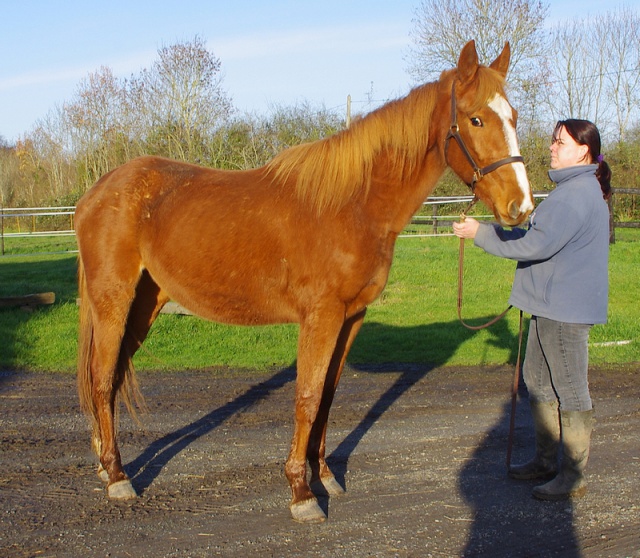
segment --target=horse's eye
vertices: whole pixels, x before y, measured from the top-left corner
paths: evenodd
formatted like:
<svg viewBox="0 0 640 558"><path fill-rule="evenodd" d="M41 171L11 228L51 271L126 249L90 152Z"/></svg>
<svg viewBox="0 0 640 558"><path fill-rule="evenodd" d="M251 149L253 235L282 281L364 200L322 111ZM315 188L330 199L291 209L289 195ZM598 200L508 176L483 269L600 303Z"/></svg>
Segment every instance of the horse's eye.
<svg viewBox="0 0 640 558"><path fill-rule="evenodd" d="M482 127L483 125L483 123L481 119L477 117L473 117L470 119L471 121L472 126L477 127Z"/></svg>

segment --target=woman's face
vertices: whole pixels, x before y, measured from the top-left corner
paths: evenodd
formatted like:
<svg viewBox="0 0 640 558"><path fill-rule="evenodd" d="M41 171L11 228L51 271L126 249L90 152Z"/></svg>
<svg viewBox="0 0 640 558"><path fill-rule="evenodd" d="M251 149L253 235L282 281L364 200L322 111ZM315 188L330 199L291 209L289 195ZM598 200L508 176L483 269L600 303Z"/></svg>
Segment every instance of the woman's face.
<svg viewBox="0 0 640 558"><path fill-rule="evenodd" d="M550 147L551 156L550 169L559 169L572 166L584 164L588 164L588 147L585 145L580 145L569 135L564 126L561 126L552 139Z"/></svg>

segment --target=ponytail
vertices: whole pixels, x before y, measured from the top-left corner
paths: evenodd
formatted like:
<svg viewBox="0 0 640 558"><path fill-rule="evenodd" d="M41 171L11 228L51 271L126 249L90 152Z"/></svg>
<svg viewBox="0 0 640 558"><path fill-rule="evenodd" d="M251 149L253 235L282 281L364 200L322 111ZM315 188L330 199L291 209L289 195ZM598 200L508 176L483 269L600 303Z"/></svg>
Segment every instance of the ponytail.
<svg viewBox="0 0 640 558"><path fill-rule="evenodd" d="M611 198L612 194L612 189L610 184L611 176L611 170L607 162L604 160L602 155L598 155L597 160L598 167L596 170L595 175L599 182L603 194L603 198L607 201Z"/></svg>

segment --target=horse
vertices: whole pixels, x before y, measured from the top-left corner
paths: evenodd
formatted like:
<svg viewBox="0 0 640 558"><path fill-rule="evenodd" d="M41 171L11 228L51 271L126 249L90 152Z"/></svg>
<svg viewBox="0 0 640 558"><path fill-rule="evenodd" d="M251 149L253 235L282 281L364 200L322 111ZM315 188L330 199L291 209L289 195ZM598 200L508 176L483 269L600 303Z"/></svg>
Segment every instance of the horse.
<svg viewBox="0 0 640 558"><path fill-rule="evenodd" d="M77 382L81 407L91 420L93 448L99 457L98 473L110 499L132 499L138 496L123 468L116 438L118 398L134 413L141 398L131 359L144 340L164 304L171 299L203 319L242 325L299 323L293 436L284 472L291 489L290 511L294 520L306 523L322 522L327 518L315 495L337 496L344 491L325 461L325 440L329 411L348 353L364 321L366 309L384 289L398 236L432 190L448 165L504 225L519 225L533 209L533 201L515 130L516 113L505 96L504 85L510 58L509 43L489 66L480 65L473 40L461 49L457 66L442 73L438 80L413 88L406 96L386 103L330 137L284 149L263 167L246 170L220 170L153 156L137 157L101 177L80 199L75 212L80 306Z"/></svg>

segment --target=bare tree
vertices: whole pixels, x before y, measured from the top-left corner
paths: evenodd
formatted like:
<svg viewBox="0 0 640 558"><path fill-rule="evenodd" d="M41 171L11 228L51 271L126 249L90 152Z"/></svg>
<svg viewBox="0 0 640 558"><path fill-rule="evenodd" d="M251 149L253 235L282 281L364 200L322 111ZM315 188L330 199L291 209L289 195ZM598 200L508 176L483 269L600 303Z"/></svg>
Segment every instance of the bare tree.
<svg viewBox="0 0 640 558"><path fill-rule="evenodd" d="M542 93L542 85L546 80L547 33L543 26L549 10L548 5L540 0L423 0L415 12L412 36L413 46L408 57L409 71L416 81L428 81L436 79L442 70L455 66L460 50L468 40L474 39L480 60L485 61L493 60L500 52L506 42L510 43L512 54L509 71L510 97L521 114L521 124L527 127L535 123L535 108Z"/></svg>
<svg viewBox="0 0 640 558"><path fill-rule="evenodd" d="M594 28L596 36L595 45L605 45L606 54L599 49L595 49L591 54L606 61L603 71L605 79L604 87L606 94L606 99L612 104L611 111L613 120L610 133L619 141L624 141L633 124L637 125L640 114L640 15L626 6L615 12L608 12L604 18L596 20Z"/></svg>
<svg viewBox="0 0 640 558"><path fill-rule="evenodd" d="M4 137L0 136L0 206L4 207L15 203L17 191L19 190L21 183L19 168L19 160L16 152L16 148L8 144Z"/></svg>
<svg viewBox="0 0 640 558"><path fill-rule="evenodd" d="M232 113L232 104L222 87L221 61L207 49L203 40L197 37L193 41L180 43L158 50L159 57L150 69L143 70L139 78L133 79L130 85L130 92L137 105L137 109L147 122L147 129L154 129L150 148L164 151L166 155L185 160L200 161L206 156L202 151L203 141Z"/></svg>
<svg viewBox="0 0 640 558"><path fill-rule="evenodd" d="M640 16L628 7L617 11L561 22L552 29L552 40L554 56L550 61L551 77L546 102L551 120L570 117L590 119L595 122L608 140L622 141L640 113Z"/></svg>
<svg viewBox="0 0 640 558"><path fill-rule="evenodd" d="M571 21L561 22L552 29L551 43L553 55L549 63L550 70L549 85L546 89L546 102L550 121L569 117L591 119L595 121L601 120L604 78L604 58L590 55L594 38L587 19L575 19Z"/></svg>
<svg viewBox="0 0 640 558"><path fill-rule="evenodd" d="M322 106L315 107L306 102L292 106L276 105L271 106L269 114L260 116L249 114L239 117L228 123L217 132L210 142L211 164L220 168L241 169L254 168L263 165L273 158L277 153L290 146L321 139L344 129L345 124L342 117Z"/></svg>
<svg viewBox="0 0 640 558"><path fill-rule="evenodd" d="M72 156L68 149L67 138L62 109L57 106L44 117L38 120L33 130L17 141L15 152L19 162L19 168L21 188L16 197L16 202L22 204L57 203L68 193L73 182L74 174Z"/></svg>
<svg viewBox="0 0 640 558"><path fill-rule="evenodd" d="M70 146L77 158L82 159L83 176L78 177L84 183L82 189L86 189L102 175L129 158L132 132L131 111L127 108L129 104L125 84L115 77L111 69L102 66L98 71L92 73L85 79L81 81L74 99L63 106L64 120Z"/></svg>

